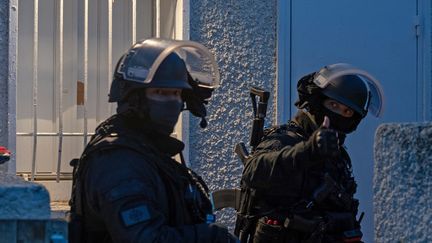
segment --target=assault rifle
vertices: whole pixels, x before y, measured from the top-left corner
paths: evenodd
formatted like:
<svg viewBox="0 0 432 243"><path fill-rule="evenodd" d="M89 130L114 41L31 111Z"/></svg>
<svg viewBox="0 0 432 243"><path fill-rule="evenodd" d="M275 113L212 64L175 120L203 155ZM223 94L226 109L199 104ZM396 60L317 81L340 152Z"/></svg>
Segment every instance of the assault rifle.
<svg viewBox="0 0 432 243"><path fill-rule="evenodd" d="M254 117L250 136L250 140L249 144L252 148L251 153L255 152L256 149L262 138L264 134L264 123L267 111L267 107L270 94L269 92L264 90L257 87L252 87L250 91L250 96L252 103L253 113ZM240 194L240 201L238 205L237 212L238 216L236 222L235 233L239 238L241 243L248 242L251 234L250 230L254 227L256 219L248 218L243 214L249 211L249 206L244 203L253 199L248 197L249 194ZM249 159L250 155L244 143L240 142L235 146L234 150L244 165L247 161Z"/></svg>
<svg viewBox="0 0 432 243"><path fill-rule="evenodd" d="M328 173L325 173L323 177L323 182L313 193L311 201L307 204L306 208L311 208L315 205L320 204L326 199L328 199L334 204L341 208L343 208L347 211L352 210L355 203L355 199L354 199L339 185L336 182Z"/></svg>
<svg viewBox="0 0 432 243"><path fill-rule="evenodd" d="M257 87L252 87L250 91L250 95L252 103L254 117L252 125L252 128L250 136L250 143L249 143L252 148L253 153L260 142L263 136L264 130L264 123L267 111L267 107L270 94L269 92ZM240 142L240 143L236 144L234 150L239 157L243 164L244 164L249 157L249 153L244 143ZM257 96L258 98L258 104L257 101Z"/></svg>
<svg viewBox="0 0 432 243"><path fill-rule="evenodd" d="M250 145L252 148L252 152L254 151L261 140L263 135L264 127L264 120L266 116L267 110L267 106L270 95L270 93L261 89L257 87L252 87L250 91L250 97L252 101L254 118L252 125L252 129L250 139ZM215 211L228 207L234 208L238 211L240 207L240 189L237 188L233 189L224 189L216 191L211 193L211 199L214 212ZM236 145L234 149L235 153L239 156L243 164L245 164L250 155L244 143L241 142Z"/></svg>

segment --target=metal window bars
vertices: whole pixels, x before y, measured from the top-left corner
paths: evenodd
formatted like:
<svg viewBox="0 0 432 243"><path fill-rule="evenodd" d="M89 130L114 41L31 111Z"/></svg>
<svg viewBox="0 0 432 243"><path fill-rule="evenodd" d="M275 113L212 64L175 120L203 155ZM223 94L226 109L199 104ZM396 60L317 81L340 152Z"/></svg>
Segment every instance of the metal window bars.
<svg viewBox="0 0 432 243"><path fill-rule="evenodd" d="M59 0L56 2L58 13L58 19L57 28L58 30L59 50L58 93L59 97L58 102L58 132L51 133L49 132L38 132L38 56L39 32L38 34L39 22L39 0L34 0L34 10L33 43L34 43L33 50L33 90L32 94L33 106L33 132L29 133L17 132L17 136L32 136L33 144L32 150L31 173L30 181L34 181L36 174L36 159L37 153L38 137L43 136L57 136L59 140L58 145L56 179L58 183L60 180L63 143L63 136L83 136L84 147L87 143L87 137L92 135L92 133L88 133L87 106L87 88L84 88L84 102L83 106L84 112L84 133L64 132L63 127L63 64L64 58L63 54L64 48L64 0ZM88 87L88 0L84 0L84 83L84 87ZM110 57L108 63L110 67L112 64L111 60L112 58L112 44L111 44L108 51ZM112 11L108 11L110 22L112 24ZM108 7L112 10L112 0L108 0ZM112 37L112 31L110 28L110 40ZM47 179L52 178L45 175L43 178Z"/></svg>
<svg viewBox="0 0 432 243"><path fill-rule="evenodd" d="M33 182L35 171L35 166L37 143L37 109L38 77L38 36L39 38L38 31L39 9L39 0L34 0L34 36L33 41L34 45L33 52L33 94L32 92L33 98L33 148L32 159L33 157L32 164L31 179Z"/></svg>
<svg viewBox="0 0 432 243"><path fill-rule="evenodd" d="M58 183L62 179L71 179L71 174L61 172L62 159L63 155L64 137L82 137L84 146L87 144L88 137L94 134L88 132L88 106L89 62L89 0L81 0L83 5L83 17L82 21L83 25L83 85L84 87L82 112L83 116L83 132L68 132L64 131L64 105L63 101L64 75L64 58L65 7L64 0L58 0L54 1L56 11L57 21L55 29L56 37L58 41L58 50L56 50L56 58L58 58L58 70L55 70L57 100L57 105L56 114L58 122L57 132L40 132L38 125L38 112L42 108L38 106L38 88L39 82L38 77L39 59L39 11L40 5L39 0L34 0L33 19L33 54L32 58L33 62L32 69L32 132L17 132L16 135L22 137L32 137L31 170L30 178L27 174L22 175L32 181L37 180L51 180L55 179ZM56 170L50 174L38 174L37 169L37 159L38 137L57 137L58 141L56 163ZM106 66L107 64L108 90L111 85L113 50L113 8L114 0L100 0L105 2L107 10L106 14L107 35ZM129 1L131 22L130 41L134 43L137 37L137 0L124 0ZM153 11L157 15L157 20L152 22L154 26L151 35L160 36L161 20L160 0L149 0L154 7ZM113 104L108 104L108 113L113 115ZM175 0L173 4L177 4Z"/></svg>

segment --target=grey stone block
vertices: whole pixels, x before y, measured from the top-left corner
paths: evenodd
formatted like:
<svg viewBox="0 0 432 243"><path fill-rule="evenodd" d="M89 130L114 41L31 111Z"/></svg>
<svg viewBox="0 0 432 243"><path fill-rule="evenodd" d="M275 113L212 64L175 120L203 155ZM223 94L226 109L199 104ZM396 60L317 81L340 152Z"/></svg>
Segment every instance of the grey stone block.
<svg viewBox="0 0 432 243"><path fill-rule="evenodd" d="M48 191L42 185L25 181L22 179L16 176L0 172L0 220L15 219L13 220L24 219L50 219L50 200Z"/></svg>
<svg viewBox="0 0 432 243"><path fill-rule="evenodd" d="M432 123L407 123L405 124L389 124L381 125L376 132L375 142L374 193L375 239L376 242L432 242L432 228L430 227L432 222Z"/></svg>
<svg viewBox="0 0 432 243"><path fill-rule="evenodd" d="M16 242L23 243L66 243L68 238L68 223L64 220L0 220L0 243L12 243Z"/></svg>

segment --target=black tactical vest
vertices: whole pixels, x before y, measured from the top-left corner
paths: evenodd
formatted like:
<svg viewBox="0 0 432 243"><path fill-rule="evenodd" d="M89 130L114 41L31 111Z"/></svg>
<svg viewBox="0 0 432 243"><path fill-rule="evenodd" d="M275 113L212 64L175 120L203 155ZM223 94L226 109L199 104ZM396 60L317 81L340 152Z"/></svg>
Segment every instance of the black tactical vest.
<svg viewBox="0 0 432 243"><path fill-rule="evenodd" d="M263 189L252 187L242 179L241 188L242 192L240 209L238 213L235 232L242 242L328 242L324 238L333 236L325 236L325 234L340 234L354 230L357 237L361 233L355 218L357 213L358 201L352 197L356 190L356 184L352 176L350 159L346 151L342 148L342 153L338 161L327 161L320 166L301 171L300 174L285 174L280 183L276 183L267 189ZM304 129L291 120L287 125L276 126L266 130L261 143L252 157L260 154L279 150L287 145L292 145L304 141L309 138ZM265 146L267 139L275 139L279 142L274 145ZM318 195L323 200L318 203L314 203L313 198ZM331 228L328 223L333 216L338 219L331 219L331 224L336 225ZM260 171L254 171L253 176L259 176ZM287 181L295 184L282 184ZM341 198L337 197L342 194Z"/></svg>
<svg viewBox="0 0 432 243"><path fill-rule="evenodd" d="M169 211L167 219L170 226L174 226L186 224L199 224L207 221L209 215L212 215L212 208L208 193L208 189L201 177L185 166L177 162L168 155L163 153L154 146L149 138L141 133L138 134L127 129L123 126L122 118L117 116L113 116L98 126L94 135L85 149L80 159L73 159L70 164L74 167L73 174L73 185L71 199L69 203L71 207L70 222L69 228L70 242L89 242L101 240L107 237L107 232L86 232L84 224L85 214L84 204L85 200L82 186L85 179L83 175L86 168L86 159L93 153L113 149L122 149L131 150L143 155L149 161L158 169L158 173L162 180L169 198L183 198L187 205L179 205L178 200L168 200ZM179 178L185 178L190 187L183 191L179 191Z"/></svg>

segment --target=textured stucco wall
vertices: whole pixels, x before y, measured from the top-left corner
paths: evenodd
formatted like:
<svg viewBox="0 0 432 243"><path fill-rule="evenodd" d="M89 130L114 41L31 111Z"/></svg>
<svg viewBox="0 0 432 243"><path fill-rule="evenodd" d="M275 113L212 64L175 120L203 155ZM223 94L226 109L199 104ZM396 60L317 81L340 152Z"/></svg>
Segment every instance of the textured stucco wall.
<svg viewBox="0 0 432 243"><path fill-rule="evenodd" d="M41 185L35 183L27 182L20 178L14 175L7 174L0 172L0 220L11 219L49 219L51 214L50 209L50 200L48 191Z"/></svg>
<svg viewBox="0 0 432 243"><path fill-rule="evenodd" d="M275 90L276 57L276 0L269 1L253 0L213 0L190 0L190 39L201 43L208 47L215 55L221 74L221 85L214 93L208 109L209 114L208 118L209 126L205 129L199 129L199 120L192 116L190 127L190 159L191 167L199 173L209 185L211 190L238 186L242 168L241 162L233 152L234 145L239 142L248 142L252 118L252 109L248 92L251 86L255 85L265 88L273 94ZM232 222L233 216L232 212L224 212L218 220L225 223ZM274 104L270 104L267 122L272 122ZM273 96L270 102L274 103Z"/></svg>
<svg viewBox="0 0 432 243"><path fill-rule="evenodd" d="M1 0L0 3L0 62L3 65L0 65L0 146L7 146L8 142L8 78L8 42L9 26L8 28L9 10L9 0ZM0 171L7 171L7 164L3 165L0 165Z"/></svg>
<svg viewBox="0 0 432 243"><path fill-rule="evenodd" d="M432 228L431 228L432 216L432 123L416 124L386 124L379 127L376 134L375 143L374 193L375 237L375 242L432 242Z"/></svg>

